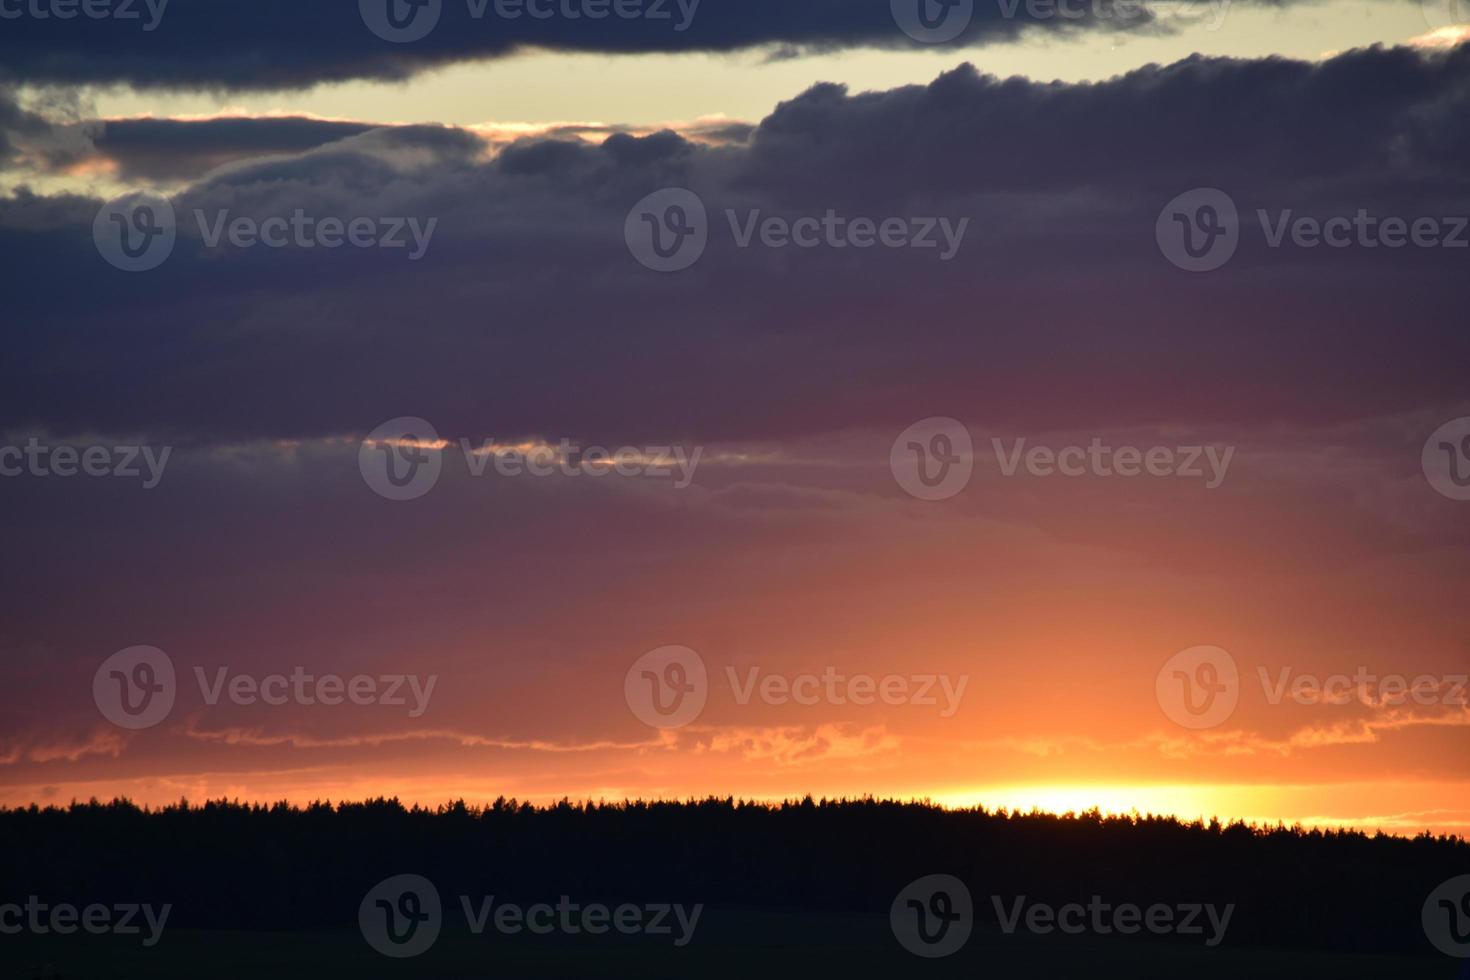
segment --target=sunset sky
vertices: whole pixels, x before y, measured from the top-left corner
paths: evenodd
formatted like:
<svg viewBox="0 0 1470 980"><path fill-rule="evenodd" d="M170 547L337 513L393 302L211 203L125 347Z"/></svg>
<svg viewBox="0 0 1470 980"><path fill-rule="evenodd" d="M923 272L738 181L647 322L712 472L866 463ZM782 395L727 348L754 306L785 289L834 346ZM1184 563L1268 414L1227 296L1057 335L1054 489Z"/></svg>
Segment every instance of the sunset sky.
<svg viewBox="0 0 1470 980"><path fill-rule="evenodd" d="M454 0L422 40L382 41L352 1L171 0L156 24L38 18L19 0L1 0L0 72L0 446L168 447L156 487L142 477L0 475L0 805L62 804L74 798L447 801L876 795L973 805L1143 812L1470 833L1470 500L1449 493L1430 461L1470 430L1470 247L1274 247L1270 227L1282 215L1454 219L1470 210L1470 7L1454 0L1116 5L1078 1L1075 20L982 0L957 39L927 44L905 35L888 0L702 0L682 32L674 20L475 20ZM741 247L737 225L754 214L967 222L959 249ZM408 704L208 703L195 670L207 678L288 674L437 678L420 714ZM434 221L422 248L246 248L206 241L219 215L264 221L300 210L316 218ZM1223 190L1240 209L1239 249L1221 269L1186 272L1160 246L1170 201L1199 187ZM105 660L139 645L163 650L177 673L173 710L145 729L113 724L93 693ZM678 728L647 725L624 690L640 657L670 645L695 651L708 672L705 708ZM630 247L640 200L685 188L708 207L708 249L689 269L661 274ZM159 268L127 273L98 251L106 201L143 190L172 200L178 244ZM1019 439L1026 447L1197 448L1203 476L1007 471ZM1169 712L1170 658L1198 647L1219 647L1239 669L1234 712L1210 727L1182 726ZM690 474L497 474L496 459L561 442L696 462ZM753 676L933 679L934 704L740 698ZM904 487L905 432L932 447L933 419L957 420L973 440L964 488L932 501ZM416 499L388 500L368 472L377 451L431 453L443 473ZM1336 675L1379 677L1339 703L1273 694L1273 684ZM371 435L402 417L433 425L423 444ZM1432 682L1434 695L1393 703L1386 676Z"/></svg>

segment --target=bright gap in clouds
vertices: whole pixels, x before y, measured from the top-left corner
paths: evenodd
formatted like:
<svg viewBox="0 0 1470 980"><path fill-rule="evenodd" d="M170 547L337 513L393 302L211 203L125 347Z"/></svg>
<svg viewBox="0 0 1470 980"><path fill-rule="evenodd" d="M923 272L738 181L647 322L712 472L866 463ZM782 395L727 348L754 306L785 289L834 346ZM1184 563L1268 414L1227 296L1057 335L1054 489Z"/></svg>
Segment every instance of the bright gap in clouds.
<svg viewBox="0 0 1470 980"><path fill-rule="evenodd" d="M1354 783L1323 785L1167 784L1130 785L1101 783L1015 785L952 790L935 795L935 802L954 809L981 806L993 811L1003 808L1012 812L1081 813L1096 809L1105 815L1147 814L1176 817L1183 821L1218 819L1225 823L1237 821L1264 826L1300 824L1304 827L1411 835L1423 832L1465 834L1470 827L1470 801L1461 785L1437 783Z"/></svg>
<svg viewBox="0 0 1470 980"><path fill-rule="evenodd" d="M775 61L763 53L612 56L531 52L503 60L453 66L401 84L348 83L291 93L138 93L122 89L98 93L97 108L100 116L214 114L225 104L250 115L284 111L384 122L439 122L460 125L582 119L647 126L717 115L754 122L817 81L841 82L857 90L880 90L929 81L966 60L989 74L1071 82L1103 79L1151 63L1168 63L1196 54L1249 58L1274 55L1305 59L1376 43L1400 44L1447 25L1437 5L1450 0L1337 0L1280 7L1251 0L1196 0L1190 3L1158 5L1160 23L1179 26L1155 34L1087 33L1069 40L1040 36L1018 43L971 48L940 46L924 51L851 50Z"/></svg>

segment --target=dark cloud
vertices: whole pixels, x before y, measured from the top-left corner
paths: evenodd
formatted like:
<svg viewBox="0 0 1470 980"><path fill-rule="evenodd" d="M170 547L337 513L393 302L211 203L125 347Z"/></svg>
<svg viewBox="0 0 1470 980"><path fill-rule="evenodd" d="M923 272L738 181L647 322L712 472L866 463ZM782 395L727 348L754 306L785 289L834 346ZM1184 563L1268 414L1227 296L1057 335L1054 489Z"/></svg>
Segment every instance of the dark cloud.
<svg viewBox="0 0 1470 980"><path fill-rule="evenodd" d="M81 121L54 121L42 113L24 110L13 101L0 103L0 140L8 130L34 150L23 158L18 147L0 153L0 170L21 165L38 174L63 173L79 165L100 165L119 180L159 186L195 182L216 169L276 157L295 167L294 158L333 145L345 152L383 157L424 152L457 154L465 160L509 147L524 136L493 131L475 132L442 125L381 125L376 123L283 116L225 116L209 119L133 118ZM549 125L538 137L544 144L607 139L610 135L627 137L632 128L599 124ZM690 124L683 134L704 144L744 143L756 128L745 123L722 121ZM654 152L624 138L616 144L632 154Z"/></svg>
<svg viewBox="0 0 1470 980"><path fill-rule="evenodd" d="M0 171L22 163L42 169L66 167L86 155L90 144L90 133L96 126L80 123L82 110L79 98L72 93L53 93L23 102L13 88L0 83Z"/></svg>
<svg viewBox="0 0 1470 980"><path fill-rule="evenodd" d="M260 156L299 153L374 129L371 124L288 118L222 118L200 121L184 121L168 119L130 119L105 122L93 144L99 156L115 161L122 179L166 181L193 178L220 165Z"/></svg>
<svg viewBox="0 0 1470 980"><path fill-rule="evenodd" d="M945 75L932 85L850 96L842 86L821 85L782 105L759 127L751 153L750 178L775 191L792 187L865 197L904 194L916 189L945 196L1000 191L1029 192L1085 187L1134 188L1187 177L1199 184L1252 183L1285 186L1346 177L1359 182L1378 174L1395 181L1430 177L1452 186L1465 186L1464 158L1453 151L1470 98L1470 47L1461 46L1442 57L1425 57L1412 49L1371 47L1314 64L1278 58L1247 60L1194 57L1166 66L1151 65L1108 81L1082 84L1040 83L981 75L969 67ZM856 158L864 166L841 166Z"/></svg>
<svg viewBox="0 0 1470 980"><path fill-rule="evenodd" d="M902 47L919 45L898 28L888 0L683 0L639 0L636 9L655 9L667 17L497 18L493 1L482 19L471 15L483 5L462 0L443 0L441 19L430 35L412 43L393 44L372 34L354 0L168 0L155 28L145 0L136 0L136 20L20 17L0 21L0 72L28 82L72 85L122 82L152 88L286 89L354 79L401 80L426 70L458 62L506 56L524 48L615 53L707 51L727 52L766 45L786 51L855 47ZM1126 16L1114 16L1112 0L1074 5L1078 16L1029 19L1025 3L1010 17L996 0L977 0L968 28L951 43L963 46L1012 39L1025 29L1053 31L1156 29L1155 20L1138 4L1125 5ZM565 7L571 0L537 0L542 6ZM692 19L681 12L693 6Z"/></svg>
<svg viewBox="0 0 1470 980"><path fill-rule="evenodd" d="M0 87L0 165L10 159L16 153L12 133L31 125L30 114L23 112L11 93Z"/></svg>
<svg viewBox="0 0 1470 980"><path fill-rule="evenodd" d="M780 106L743 144L709 145L673 133L586 140L523 140L488 158L478 137L452 129L371 130L306 151L228 166L176 196L180 242L163 268L130 276L104 265L90 239L95 203L17 196L0 204L0 241L12 278L0 375L0 427L153 430L200 442L363 433L388 417L419 414L460 435L547 435L599 439L778 439L851 428L897 426L935 414L1022 425L1324 421L1420 410L1464 398L1463 250L1268 247L1254 211L1417 217L1470 213L1470 187L1453 137L1470 106L1470 47L1439 55L1371 48L1319 63L1192 59L1085 86L995 80L965 67L924 86L858 95L821 85ZM738 248L724 210L766 214L969 219L964 248L948 263L931 250ZM196 220L289 215L298 208L313 216L438 219L429 252L415 263L401 249L206 249ZM1159 254L1153 224L1167 200L1197 186L1220 186L1239 203L1247 231L1234 261L1208 276L1180 272ZM635 201L664 186L693 188L710 208L710 248L691 270L666 276L643 269L624 246L623 223Z"/></svg>

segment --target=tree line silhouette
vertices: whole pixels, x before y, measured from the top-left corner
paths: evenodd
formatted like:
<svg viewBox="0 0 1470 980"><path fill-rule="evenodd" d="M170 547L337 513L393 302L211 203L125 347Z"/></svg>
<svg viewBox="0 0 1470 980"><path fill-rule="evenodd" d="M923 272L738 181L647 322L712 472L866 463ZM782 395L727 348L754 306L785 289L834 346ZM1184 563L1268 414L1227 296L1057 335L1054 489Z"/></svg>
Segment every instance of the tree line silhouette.
<svg viewBox="0 0 1470 980"><path fill-rule="evenodd" d="M1224 944L1368 952L1425 952L1420 908L1439 882L1470 871L1470 843L1456 837L1367 835L1360 832L1193 822L1168 817L1006 812L870 799L804 800L768 804L714 798L681 802L560 803L542 807L503 798L481 808L462 801L431 809L387 799L302 806L212 802L143 809L126 800L0 810L0 903L34 895L53 903L171 902L171 929L284 930L354 927L360 900L374 884L392 875L414 873L431 879L452 911L461 896L495 895L506 901L667 902L792 911L884 914L905 884L927 874L954 874L969 886L980 928L997 923L991 896L1057 905L1100 897L1112 904L1232 903L1237 907Z"/></svg>

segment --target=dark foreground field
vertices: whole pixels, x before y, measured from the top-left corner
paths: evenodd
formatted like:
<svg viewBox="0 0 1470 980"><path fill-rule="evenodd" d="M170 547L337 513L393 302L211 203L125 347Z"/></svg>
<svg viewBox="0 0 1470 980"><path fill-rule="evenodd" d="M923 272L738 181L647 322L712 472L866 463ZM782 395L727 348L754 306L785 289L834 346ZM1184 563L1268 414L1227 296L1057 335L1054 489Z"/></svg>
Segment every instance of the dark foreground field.
<svg viewBox="0 0 1470 980"><path fill-rule="evenodd" d="M1453 839L1384 837L1082 816L1012 815L868 801L754 806L722 801L650 805L405 809L390 800L361 805L255 808L219 804L146 812L125 804L0 812L0 977L129 978L212 977L648 977L856 976L1201 978L1463 978L1470 971L1429 944L1422 915L1432 891L1470 869L1470 845ZM1150 929L1131 935L1004 929L995 902L1009 906L1023 897L1027 906L1085 904L1095 895L1114 905L1233 908L1229 924L1216 938ZM640 928L589 935L470 927L465 907L530 908L559 901L608 907L700 906L685 943ZM929 875L945 875L973 900L962 917L969 939L943 958L918 955L898 937L897 921L924 911L906 891ZM14 928L31 896L48 906L169 905L168 920L151 946L141 936ZM432 884L436 912L398 886L384 887L404 874ZM415 951L416 918L433 922L436 936ZM393 953L374 950L368 932Z"/></svg>
<svg viewBox="0 0 1470 980"><path fill-rule="evenodd" d="M629 978L878 977L932 976L1026 980L1100 977L1143 980L1302 980L1307 977L1340 980L1455 980L1463 975L1457 963L1439 955L1397 956L1228 948L1211 950L1185 944L1072 938L1006 937L993 930L979 930L962 951L944 959L926 960L912 956L894 943L886 915L823 915L708 908L697 941L680 950L661 943L470 935L467 931L446 931L430 951L411 960L388 960L368 948L356 930L325 933L176 932L150 951L109 937L65 942L3 939L5 977L30 975L24 968L49 963L67 980L242 978L465 978L572 977Z"/></svg>

